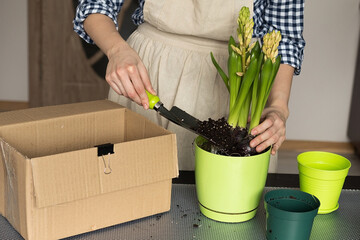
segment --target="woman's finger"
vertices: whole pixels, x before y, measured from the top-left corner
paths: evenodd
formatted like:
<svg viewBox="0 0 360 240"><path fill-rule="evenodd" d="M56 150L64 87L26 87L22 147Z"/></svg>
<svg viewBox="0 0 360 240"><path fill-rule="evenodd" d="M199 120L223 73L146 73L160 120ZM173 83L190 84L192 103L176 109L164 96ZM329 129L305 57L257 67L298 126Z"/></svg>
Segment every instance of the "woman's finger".
<svg viewBox="0 0 360 240"><path fill-rule="evenodd" d="M139 69L134 67L128 69L130 78L133 84L134 88L136 92L139 97L141 104L144 108L144 109L148 109L149 107L149 103L147 94L146 94L144 85L142 77L140 76Z"/></svg>
<svg viewBox="0 0 360 240"><path fill-rule="evenodd" d="M285 140L285 136L281 136L278 141L274 144L273 145L272 151L271 154L273 155L277 154L275 153L277 152L284 141Z"/></svg>
<svg viewBox="0 0 360 240"><path fill-rule="evenodd" d="M265 132L258 136L260 138L259 142L256 146L256 150L257 152L261 152L267 148L268 147L274 144L278 141L279 137L279 135L274 131L277 131L273 128L270 128L265 131Z"/></svg>
<svg viewBox="0 0 360 240"><path fill-rule="evenodd" d="M145 88L147 90L152 94L155 95L157 95L156 91L153 88L147 71L146 67L141 63L139 63L138 66L139 73Z"/></svg>
<svg viewBox="0 0 360 240"><path fill-rule="evenodd" d="M123 86L128 98L132 99L134 101L138 104L141 105L141 103L140 98L135 89L133 84L132 80L129 75L128 68L121 68L117 70L116 73L118 77L121 81L122 86ZM137 81L135 77L134 81Z"/></svg>
<svg viewBox="0 0 360 240"><path fill-rule="evenodd" d="M117 85L116 82L120 82L119 81L115 72L109 72L111 73L106 73L105 79L110 86L116 93L120 95L124 95L125 97L126 93L121 85L120 87L118 83Z"/></svg>
<svg viewBox="0 0 360 240"><path fill-rule="evenodd" d="M117 80L113 81L113 85L114 83L118 89L120 89L121 92L123 96L128 97L127 93L126 93L125 89L122 84L120 80L119 79L115 79Z"/></svg>
<svg viewBox="0 0 360 240"><path fill-rule="evenodd" d="M274 121L272 120L274 119L270 119L268 118L266 119L260 124L254 128L252 129L251 134L255 136L263 132L267 129L271 127L272 126Z"/></svg>

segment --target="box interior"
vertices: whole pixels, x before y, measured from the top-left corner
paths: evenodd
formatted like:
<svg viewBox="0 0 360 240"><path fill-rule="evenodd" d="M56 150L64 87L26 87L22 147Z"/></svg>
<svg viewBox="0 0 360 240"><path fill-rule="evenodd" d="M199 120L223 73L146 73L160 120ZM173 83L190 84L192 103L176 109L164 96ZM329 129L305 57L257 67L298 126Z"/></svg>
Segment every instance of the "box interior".
<svg viewBox="0 0 360 240"><path fill-rule="evenodd" d="M25 156L29 158L33 158L89 148L106 143L119 143L170 134L168 131L146 120L135 113L123 108L111 110L79 114L74 116L66 116L54 118L9 125L2 127L1 136L7 142Z"/></svg>

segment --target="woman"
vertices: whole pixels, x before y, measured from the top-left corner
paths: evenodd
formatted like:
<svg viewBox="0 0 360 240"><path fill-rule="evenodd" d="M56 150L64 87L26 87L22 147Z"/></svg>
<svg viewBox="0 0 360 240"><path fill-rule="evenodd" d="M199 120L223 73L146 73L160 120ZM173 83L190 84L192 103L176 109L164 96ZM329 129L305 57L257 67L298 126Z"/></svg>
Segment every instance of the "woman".
<svg viewBox="0 0 360 240"><path fill-rule="evenodd" d="M222 67L226 69L227 55L227 42L231 34L236 38L237 20L240 8L247 5L254 17L254 38L262 38L264 34L274 29L282 32L282 40L279 46L279 53L282 57L282 62L276 78L266 107L263 114L264 121L251 131L253 135L259 135L249 143L259 152L273 144L272 152L274 156L285 138L285 124L289 114L288 103L293 75L300 73L305 42L302 36L304 1L296 0L283 1L255 0L235 0L225 1L189 0L176 1L166 0L139 0L140 6L133 15L133 22L140 26L125 42L118 32L116 19L124 0L102 1L81 0L74 22L74 30L89 43L96 43L109 59L106 74L106 80L110 86L109 99L140 113L171 131L177 133L179 168L183 170L194 170L192 143L195 135L162 118L153 111L148 111L148 100L145 90L158 95L168 109L175 105L201 120L210 118L217 119L227 115L228 97L227 90L211 62L210 53L211 51ZM274 171L276 165L271 160L270 171Z"/></svg>

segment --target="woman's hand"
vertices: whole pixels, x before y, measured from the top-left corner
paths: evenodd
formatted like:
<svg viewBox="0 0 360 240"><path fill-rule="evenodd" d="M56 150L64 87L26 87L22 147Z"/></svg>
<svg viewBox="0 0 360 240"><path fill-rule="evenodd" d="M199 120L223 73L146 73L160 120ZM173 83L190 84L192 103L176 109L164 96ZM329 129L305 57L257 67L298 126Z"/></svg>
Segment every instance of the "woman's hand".
<svg viewBox="0 0 360 240"><path fill-rule="evenodd" d="M256 152L261 152L271 145L273 146L272 149L271 154L274 155L280 147L284 141L286 137L286 124L287 114L282 112L281 109L277 109L276 107L269 107L264 109L262 116L264 121L256 127L252 129L251 134L256 136L250 143L251 148L256 146Z"/></svg>
<svg viewBox="0 0 360 240"><path fill-rule="evenodd" d="M294 68L290 66L285 64L281 64L279 70L277 74L269 96L267 106L264 110L262 114L262 119L265 119L258 126L252 129L251 134L256 136L250 143L250 147L256 147L257 152L261 152L271 145L273 146L271 153L274 155L280 147L284 141L286 136L286 120L288 119L289 113L288 104L292 82L292 78L294 73Z"/></svg>
<svg viewBox="0 0 360 240"><path fill-rule="evenodd" d="M107 55L109 62L107 67L105 79L114 91L119 94L129 98L146 109L149 107L149 101L145 89L149 91L151 94L156 95L156 93L152 87L149 79L147 71L142 61L138 55L127 43L120 35L111 19L103 14L91 14L84 20L84 29L102 51Z"/></svg>
<svg viewBox="0 0 360 240"><path fill-rule="evenodd" d="M143 106L146 110L149 108L148 98L145 89L146 89L153 94L156 95L156 93L153 89L150 82L147 71L143 63L138 55L126 42L122 42L117 45L110 50L107 55L109 60L108 67L107 65L106 75L105 79L115 92L128 98L134 101L138 104Z"/></svg>

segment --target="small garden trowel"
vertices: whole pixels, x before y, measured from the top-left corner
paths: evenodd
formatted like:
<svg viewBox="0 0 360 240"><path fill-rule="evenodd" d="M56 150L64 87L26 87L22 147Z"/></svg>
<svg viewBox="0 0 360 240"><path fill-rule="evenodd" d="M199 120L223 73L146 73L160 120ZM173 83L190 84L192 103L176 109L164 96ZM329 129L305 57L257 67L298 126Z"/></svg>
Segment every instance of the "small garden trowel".
<svg viewBox="0 0 360 240"><path fill-rule="evenodd" d="M165 108L159 97L153 95L147 91L145 92L147 93L149 100L149 108L159 112L159 114L172 122L193 132L199 135L202 135L198 131L201 121L189 114L179 108L175 106L174 106L169 110Z"/></svg>
<svg viewBox="0 0 360 240"><path fill-rule="evenodd" d="M206 134L203 127L204 126L203 122L192 116L181 109L175 106L174 106L169 110L165 108L163 104L160 100L158 96L155 96L146 91L149 99L149 108L154 110L158 112L162 116L174 123L202 137L218 147L222 147L224 145L220 139L215 140L212 136Z"/></svg>

